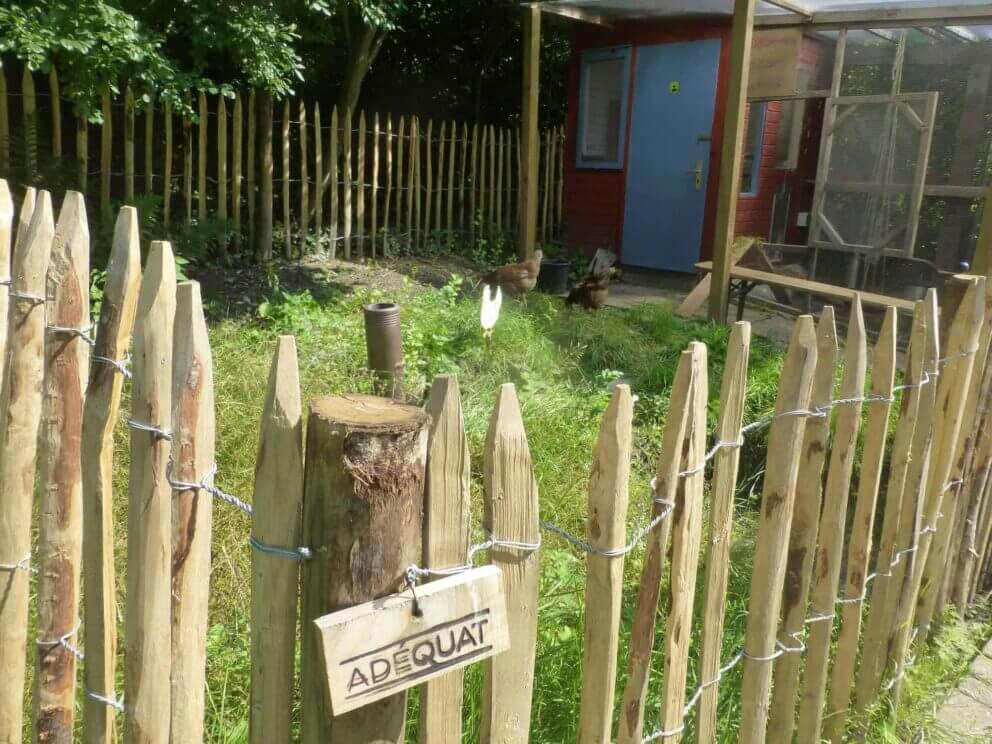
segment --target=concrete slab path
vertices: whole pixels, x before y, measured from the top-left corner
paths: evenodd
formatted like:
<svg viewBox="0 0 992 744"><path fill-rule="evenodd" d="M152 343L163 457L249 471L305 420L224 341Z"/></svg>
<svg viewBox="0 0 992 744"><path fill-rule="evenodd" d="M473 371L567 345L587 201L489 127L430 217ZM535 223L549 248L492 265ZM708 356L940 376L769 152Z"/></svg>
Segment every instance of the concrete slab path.
<svg viewBox="0 0 992 744"><path fill-rule="evenodd" d="M938 712L936 718L940 734L946 734L949 740L957 742L992 742L992 641L991 639L972 663L968 674L944 702Z"/></svg>

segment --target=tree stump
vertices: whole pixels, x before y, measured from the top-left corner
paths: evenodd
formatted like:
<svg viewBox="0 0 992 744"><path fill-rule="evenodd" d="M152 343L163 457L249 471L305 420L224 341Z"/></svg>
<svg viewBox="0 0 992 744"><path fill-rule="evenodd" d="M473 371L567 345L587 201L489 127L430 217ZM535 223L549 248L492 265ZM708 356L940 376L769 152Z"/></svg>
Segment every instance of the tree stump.
<svg viewBox="0 0 992 744"><path fill-rule="evenodd" d="M352 395L317 398L310 405L305 482L304 541L315 557L305 565L303 606L304 622L302 685L304 691L303 742L345 741L366 744L403 742L406 702L405 692L337 717L331 715L320 647L313 621L326 614L405 589L405 569L421 560L423 498L429 417L422 409L371 396Z"/></svg>

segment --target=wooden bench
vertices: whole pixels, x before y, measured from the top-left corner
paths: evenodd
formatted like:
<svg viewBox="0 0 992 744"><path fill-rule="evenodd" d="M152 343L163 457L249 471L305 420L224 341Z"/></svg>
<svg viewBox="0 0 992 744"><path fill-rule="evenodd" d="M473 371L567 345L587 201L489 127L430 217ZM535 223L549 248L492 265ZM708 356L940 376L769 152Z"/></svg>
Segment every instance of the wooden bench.
<svg viewBox="0 0 992 744"><path fill-rule="evenodd" d="M864 305L871 305L883 307L893 306L912 315L915 305L912 301L880 294L855 290L845 287L738 266L733 266L730 272L731 288L737 291L737 321L742 320L747 296L757 285L764 285L813 294L850 303L858 295ZM698 271L705 275L712 272L712 262L707 261L695 264Z"/></svg>

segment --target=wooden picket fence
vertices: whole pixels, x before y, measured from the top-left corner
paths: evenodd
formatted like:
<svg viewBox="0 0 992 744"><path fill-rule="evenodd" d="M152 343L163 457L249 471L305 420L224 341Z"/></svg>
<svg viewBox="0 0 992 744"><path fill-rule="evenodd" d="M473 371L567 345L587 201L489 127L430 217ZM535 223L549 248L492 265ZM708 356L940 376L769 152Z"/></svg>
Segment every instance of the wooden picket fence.
<svg viewBox="0 0 992 744"><path fill-rule="evenodd" d="M184 222L215 220L223 224L217 247L221 256L242 250L245 239L262 261L272 258L274 215L282 220L275 237L287 259L320 250L345 257L386 255L392 247L421 248L429 241L452 248L481 239L516 242L521 164L520 129L356 111L321 110L319 103L287 98L274 102L269 94L238 90L231 99L198 91L189 93L195 118L175 115L170 104L125 85L121 97L103 94L98 149L93 125L73 113L72 104L61 98L57 70L52 68L44 85L36 85L37 74L24 65L19 81L7 81L7 71L0 65L0 175L34 186L55 168L68 166L65 144L75 140L75 188L87 195L91 180L99 180L99 208L105 213L114 198L130 205L144 193L160 197L165 231L180 214ZM558 238L563 211L564 127L554 127L540 133L538 212L538 238L546 242Z"/></svg>
<svg viewBox="0 0 992 744"><path fill-rule="evenodd" d="M798 319L786 353L774 415L743 423L751 328L740 322L731 330L714 442L705 428L710 385L706 345L693 342L679 360L658 458L651 522L629 534L627 511L632 449L633 395L618 385L602 420L589 482L588 535L579 538L539 518L538 490L514 385L502 386L492 416L483 460L486 543L471 546L470 465L457 378L436 379L424 411L395 403L417 421L402 485L424 527L398 541L389 500L367 519L344 519L348 486L324 445L339 434L326 423L333 398L311 402L306 459L295 339L282 336L275 349L262 416L254 492L249 504L213 486L215 431L211 352L197 283L176 281L170 243L152 241L141 271L137 211L125 206L118 215L100 317L91 338L88 290L89 235L83 197L70 191L56 219L48 191L28 191L17 215L5 181L0 181L0 343L5 361L0 414L0 742L21 741L32 577L37 657L31 727L38 741L71 741L78 697L84 742L114 742L120 713L125 742L199 742L204 736L205 652L214 500L251 516L251 742L289 742L297 672L302 676L302 741L403 741L406 693L337 718L331 717L313 621L333 608L404 590L408 576L427 578L460 570L484 549L503 573L511 649L485 663L483 741L528 742L536 658L541 534L560 536L587 556L580 743L715 740L721 678L741 664L741 742L838 741L861 730L864 712L884 693L897 703L913 644L921 643L946 603L965 608L989 577L992 528L992 345L992 316L985 278L959 275L915 306L903 379L897 384L897 313L888 309L874 345L867 391L868 339L859 301L850 309L840 391L833 391L839 355L833 308ZM721 659L739 457L744 437L769 429L744 646ZM115 690L118 656L112 529L114 430L123 424L120 409L124 377L132 377L123 653L123 697ZM462 676L457 672L425 684L420 700L421 742L462 740ZM645 549L626 658L619 658L624 558ZM664 576L668 576L660 670L652 664ZM646 721L647 686L662 674L660 718ZM698 642L697 686L689 689L691 646ZM619 664L626 664L619 710L614 693ZM301 669L294 662L298 620L302 621ZM339 578L369 558L379 567ZM371 468L361 486L375 489L379 473ZM860 475L851 491L861 437Z"/></svg>

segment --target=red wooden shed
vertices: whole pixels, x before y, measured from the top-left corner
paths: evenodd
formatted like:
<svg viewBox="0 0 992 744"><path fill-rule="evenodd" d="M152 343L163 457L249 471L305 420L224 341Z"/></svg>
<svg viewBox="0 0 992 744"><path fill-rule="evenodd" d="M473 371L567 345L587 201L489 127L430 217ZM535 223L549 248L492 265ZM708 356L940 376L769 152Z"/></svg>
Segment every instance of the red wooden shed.
<svg viewBox="0 0 992 744"><path fill-rule="evenodd" d="M570 18L571 57L564 176L563 244L587 252L606 247L615 251L624 265L688 273L712 255L720 289L710 308L717 314L724 307L733 236L744 235L795 246L801 271L810 278L860 289L909 295L984 255L979 232L992 163L989 82L992 59L992 12L986 4L876 0L559 0L533 4L544 12Z"/></svg>

